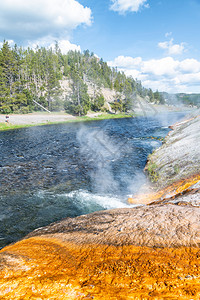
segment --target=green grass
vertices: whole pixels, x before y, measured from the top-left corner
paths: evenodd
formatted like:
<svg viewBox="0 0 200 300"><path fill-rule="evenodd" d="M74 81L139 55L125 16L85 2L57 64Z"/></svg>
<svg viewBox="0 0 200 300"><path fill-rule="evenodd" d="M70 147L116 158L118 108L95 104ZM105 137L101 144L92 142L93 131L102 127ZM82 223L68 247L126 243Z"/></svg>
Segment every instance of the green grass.
<svg viewBox="0 0 200 300"><path fill-rule="evenodd" d="M123 113L117 114L112 114L102 113L101 115L94 117L90 117L86 116L78 117L64 121L49 122L34 124L23 124L17 125L9 123L0 123L0 131L3 131L17 129L31 127L35 126L39 126L55 124L76 123L74 122L85 122L97 120L115 119L124 118L130 118L134 116L132 115L128 115Z"/></svg>
<svg viewBox="0 0 200 300"><path fill-rule="evenodd" d="M23 128L35 126L36 124L35 125L31 124L15 125L16 124L4 123L0 123L0 131L12 130L13 129ZM44 125L42 124L37 124L37 126Z"/></svg>
<svg viewBox="0 0 200 300"><path fill-rule="evenodd" d="M175 174L179 174L180 170L180 167L177 165L175 165L174 168L174 172Z"/></svg>
<svg viewBox="0 0 200 300"><path fill-rule="evenodd" d="M156 163L154 163L150 161L149 161L147 166L147 170L151 181L153 182L157 182L158 181L158 177L159 177L157 172L158 166L157 167Z"/></svg>
<svg viewBox="0 0 200 300"><path fill-rule="evenodd" d="M85 116L81 117L77 117L77 120L82 121L90 121L97 120L112 119L126 118L130 118L134 116L133 115L123 114L124 113L118 114L105 114L105 113L98 116L94 117L89 117Z"/></svg>

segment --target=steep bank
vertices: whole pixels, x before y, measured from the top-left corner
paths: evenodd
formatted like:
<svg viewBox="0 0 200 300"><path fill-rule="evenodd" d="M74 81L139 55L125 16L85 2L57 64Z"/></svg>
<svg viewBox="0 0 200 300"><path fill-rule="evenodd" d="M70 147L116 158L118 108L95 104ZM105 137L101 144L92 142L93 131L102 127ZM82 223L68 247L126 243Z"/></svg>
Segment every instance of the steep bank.
<svg viewBox="0 0 200 300"><path fill-rule="evenodd" d="M172 128L173 130L169 133L165 140L164 144L152 154L149 158L148 164L146 169L151 171L155 174L150 174L156 183L157 186L161 187L165 187L170 185L173 183L182 179L188 178L199 173L200 159L200 119L200 115L195 117L176 124Z"/></svg>
<svg viewBox="0 0 200 300"><path fill-rule="evenodd" d="M154 196L151 194L152 200L171 201L188 203L199 206L200 192L200 172L199 168L200 164L200 116L198 115L171 126L172 130L166 138L164 144L151 155L150 156L146 168L152 181L154 182L154 187L157 192Z"/></svg>
<svg viewBox="0 0 200 300"><path fill-rule="evenodd" d="M171 146L167 147L167 142L172 137L176 146L175 152L177 161L180 165L180 177L175 174L173 182L169 182L172 191L178 190L180 197L191 196L191 192L187 194L187 190L193 188L193 194L196 198L196 203L189 201L179 201L175 204L170 197L171 204L164 203L128 209L122 209L98 212L74 218L69 218L36 230L28 235L25 239L0 251L0 295L2 299L154 299L200 299L200 221L199 194L198 190L199 178L195 167L190 167L193 155L196 163L199 148L196 149L196 138L198 138L199 122L199 117L196 118L185 123L177 126L177 136L176 129L166 138L166 144L154 153L159 161L159 151L168 158L166 164L170 163L173 158ZM156 187L158 193L169 192L166 181L168 177L159 180ZM184 145L180 139L184 139L187 149L183 158ZM189 170L185 179L183 170L187 168L187 163ZM190 148L186 145L190 140ZM189 137L191 130L193 138ZM165 146L165 153L161 152ZM162 189L158 191L158 184ZM184 157L184 166L181 165ZM157 170L159 179L159 170Z"/></svg>

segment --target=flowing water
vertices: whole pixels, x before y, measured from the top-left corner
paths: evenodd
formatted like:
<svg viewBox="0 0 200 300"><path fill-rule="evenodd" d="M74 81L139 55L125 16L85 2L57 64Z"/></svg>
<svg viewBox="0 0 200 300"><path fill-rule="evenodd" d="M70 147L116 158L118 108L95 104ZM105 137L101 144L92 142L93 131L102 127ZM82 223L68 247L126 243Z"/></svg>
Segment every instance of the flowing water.
<svg viewBox="0 0 200 300"><path fill-rule="evenodd" d="M43 126L0 132L1 159L0 164L0 248L23 237L28 233L36 228L67 217L72 217L104 209L128 207L127 198L129 194L137 193L142 185L146 183L147 179L143 171L148 155L156 148L162 144L162 140L169 131L168 126L184 116L184 113L168 113L153 117L143 117L86 122Z"/></svg>

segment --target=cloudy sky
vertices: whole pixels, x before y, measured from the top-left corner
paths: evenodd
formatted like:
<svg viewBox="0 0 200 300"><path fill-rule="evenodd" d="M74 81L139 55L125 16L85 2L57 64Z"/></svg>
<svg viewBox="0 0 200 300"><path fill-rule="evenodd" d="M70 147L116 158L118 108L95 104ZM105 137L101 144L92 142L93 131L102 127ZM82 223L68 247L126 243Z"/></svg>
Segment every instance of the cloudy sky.
<svg viewBox="0 0 200 300"><path fill-rule="evenodd" d="M56 39L59 43L60 47L65 54L70 49L84 50L88 49L104 59L112 66L124 71L127 75L131 75L141 81L145 87L150 87L154 90L173 92L196 92L200 93L200 39L199 35L200 21L200 0L73 0L0 0L0 43L5 39L12 45L16 43L24 47L46 46L53 45Z"/></svg>

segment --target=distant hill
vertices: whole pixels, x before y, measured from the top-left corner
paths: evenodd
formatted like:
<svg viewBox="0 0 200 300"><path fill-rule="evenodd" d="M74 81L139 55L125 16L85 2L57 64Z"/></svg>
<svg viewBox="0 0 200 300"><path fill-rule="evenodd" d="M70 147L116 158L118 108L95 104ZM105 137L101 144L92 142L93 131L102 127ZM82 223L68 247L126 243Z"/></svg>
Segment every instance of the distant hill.
<svg viewBox="0 0 200 300"><path fill-rule="evenodd" d="M56 42L54 49L40 48L38 47L34 50L29 48L25 49L16 45L11 49L8 42L4 41L2 48L0 50L0 113L27 113L33 111L45 109L52 111L60 111L65 110L71 114L80 115L85 115L89 110L96 111L105 110L124 111L131 111L138 96L154 103L163 103L162 95L158 92L153 93L151 89L147 89L142 86L141 82L125 75L123 72L119 72L116 68L109 67L106 62L94 55L87 50L82 53L75 51L71 51L66 54L62 54Z"/></svg>
<svg viewBox="0 0 200 300"><path fill-rule="evenodd" d="M200 107L200 94L189 94L179 93L181 94L176 94L176 96L178 100L179 101L187 106L195 106Z"/></svg>
<svg viewBox="0 0 200 300"><path fill-rule="evenodd" d="M195 94L180 93L174 94L162 93L162 95L165 100L166 104L170 105L179 106L183 105L189 107L200 107L200 94Z"/></svg>

